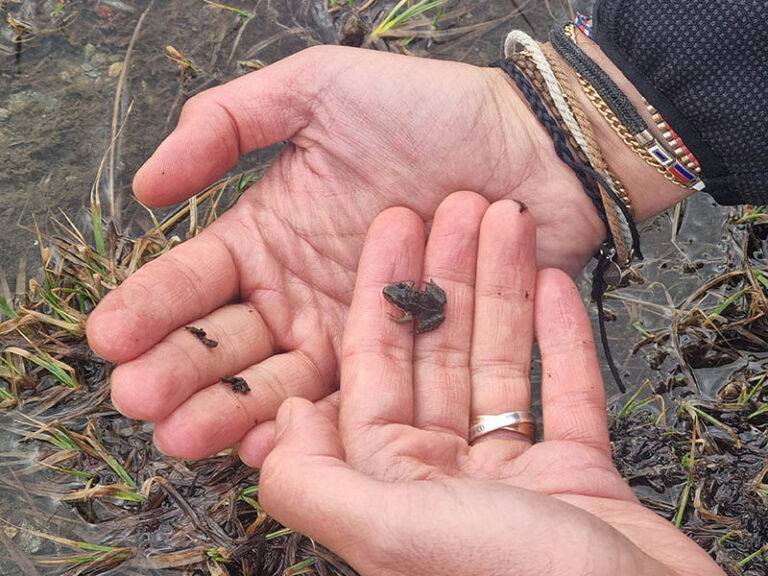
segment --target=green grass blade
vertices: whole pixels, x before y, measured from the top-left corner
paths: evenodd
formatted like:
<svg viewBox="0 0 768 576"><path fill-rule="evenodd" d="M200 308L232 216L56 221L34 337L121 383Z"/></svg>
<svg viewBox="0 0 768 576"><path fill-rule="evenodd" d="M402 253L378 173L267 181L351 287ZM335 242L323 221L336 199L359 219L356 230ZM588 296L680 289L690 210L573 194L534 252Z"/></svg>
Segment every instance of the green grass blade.
<svg viewBox="0 0 768 576"><path fill-rule="evenodd" d="M761 284L768 290L768 273L762 270L754 270L753 273L757 281Z"/></svg>
<svg viewBox="0 0 768 576"><path fill-rule="evenodd" d="M692 474L689 472L685 486L682 494L681 495L678 511L675 517L675 527L680 528L682 524L682 520L689 500L692 482Z"/></svg>
<svg viewBox="0 0 768 576"><path fill-rule="evenodd" d="M215 562L227 563L231 560L225 555L226 550L223 548L213 548L206 550L206 555Z"/></svg>
<svg viewBox="0 0 768 576"><path fill-rule="evenodd" d="M761 205L756 207L750 212L749 212L743 216L736 222L737 224L744 223L754 220L766 215L766 205Z"/></svg>
<svg viewBox="0 0 768 576"><path fill-rule="evenodd" d="M47 464L43 462L38 462L38 464L57 471L65 474L87 479L93 478L97 476L97 474L84 472L77 470L62 467L53 465Z"/></svg>
<svg viewBox="0 0 768 576"><path fill-rule="evenodd" d="M434 8L442 6L446 0L422 0L422 1L410 7L395 19L393 28L400 25L419 15L424 13Z"/></svg>
<svg viewBox="0 0 768 576"><path fill-rule="evenodd" d="M254 181L255 177L253 174L248 173L244 174L241 174L236 184L235 188L237 193L241 193L245 189Z"/></svg>
<svg viewBox="0 0 768 576"><path fill-rule="evenodd" d="M407 0L400 0L375 30L372 34L373 37L378 36L382 32L391 29L389 25L391 20L395 18L398 12Z"/></svg>
<svg viewBox="0 0 768 576"><path fill-rule="evenodd" d="M740 297L751 290L750 286L739 291L728 298L724 301L713 311L707 316L707 321L711 321L712 317L720 317L723 312Z"/></svg>
<svg viewBox="0 0 768 576"><path fill-rule="evenodd" d="M130 475L117 460L103 445L96 429L92 422L89 419L86 438L88 443L96 452L101 459L131 488L137 488L137 484Z"/></svg>
<svg viewBox="0 0 768 576"><path fill-rule="evenodd" d="M9 304L4 297L0 296L0 312L7 318L17 318L18 315Z"/></svg>
<svg viewBox="0 0 768 576"><path fill-rule="evenodd" d="M114 498L135 502L144 502L146 499L143 494L132 491L119 490L114 492Z"/></svg>
<svg viewBox="0 0 768 576"><path fill-rule="evenodd" d="M753 560L761 554L768 552L768 543L759 549L755 552L744 558L738 562L737 561L737 566L741 567L744 566Z"/></svg>
<svg viewBox="0 0 768 576"><path fill-rule="evenodd" d="M692 443L690 451L686 453L681 462L682 467L687 470L687 477L686 484L680 498L680 501L677 513L675 517L675 525L678 529L681 527L684 514L690 497L690 493L693 479L693 470L695 463L695 454L694 456L695 443Z"/></svg>
<svg viewBox="0 0 768 576"><path fill-rule="evenodd" d="M209 0L202 0L206 3L214 7L228 11L237 14L246 19L249 20L254 18L254 14L249 13L240 9Z"/></svg>
<svg viewBox="0 0 768 576"><path fill-rule="evenodd" d="M656 400L655 396L650 396L636 402L628 402L622 409L619 413L618 418L625 418L647 405L650 404Z"/></svg>
<svg viewBox="0 0 768 576"><path fill-rule="evenodd" d="M243 501L250 505L253 508L258 511L263 511L263 509L260 505L257 500L248 496L240 495L238 499Z"/></svg>
<svg viewBox="0 0 768 576"><path fill-rule="evenodd" d="M69 435L66 430L51 429L52 436L47 439L49 442L62 450L68 450L72 449L77 451L81 451L81 447Z"/></svg>
<svg viewBox="0 0 768 576"><path fill-rule="evenodd" d="M265 536L265 540L268 541L287 535L291 534L295 531L289 528L283 528L283 529L270 533Z"/></svg>
<svg viewBox="0 0 768 576"><path fill-rule="evenodd" d="M54 313L62 319L72 324L78 324L78 319L66 312L61 301L53 292L54 286L48 289L38 285L38 289L43 299L52 309Z"/></svg>
<svg viewBox="0 0 768 576"><path fill-rule="evenodd" d="M446 0L422 0L407 9L398 17L397 22L398 25L403 23L434 8L440 7L444 5Z"/></svg>
<svg viewBox="0 0 768 576"><path fill-rule="evenodd" d="M88 440L90 444L107 464L126 484L132 488L137 488L137 484L130 475L110 452L109 453L95 436L89 436Z"/></svg>
<svg viewBox="0 0 768 576"><path fill-rule="evenodd" d="M71 388L79 388L79 384L75 378L54 359L50 357L47 358L30 355L29 360L52 374L57 381Z"/></svg>
<svg viewBox="0 0 768 576"><path fill-rule="evenodd" d="M30 351L15 347L6 348L5 352L19 356L43 368L51 374L59 382L71 388L79 388L79 383L76 378L74 370L69 366L55 359L35 346L27 340L32 347L34 348L38 355L34 354ZM10 366L9 362L3 361L6 365Z"/></svg>
<svg viewBox="0 0 768 576"><path fill-rule="evenodd" d="M763 375L749 393L743 399L739 399L738 404L745 404L749 403L752 399L762 388L765 381L768 376L768 372L763 374Z"/></svg>
<svg viewBox="0 0 768 576"><path fill-rule="evenodd" d="M103 223L100 204L91 202L91 224L92 222L94 240L96 249L99 255L106 258L106 246L104 236Z"/></svg>
<svg viewBox="0 0 768 576"><path fill-rule="evenodd" d="M441 5L435 17L432 22L432 29L436 28L444 12L444 8L445 8L444 4L442 5Z"/></svg>
<svg viewBox="0 0 768 576"><path fill-rule="evenodd" d="M312 568L315 564L316 558L308 558L291 566L285 569L284 576L298 576L303 574L316 573Z"/></svg>
<svg viewBox="0 0 768 576"><path fill-rule="evenodd" d="M722 428L728 428L724 424L712 416L700 409L694 406L689 404L688 407L700 417L706 421L712 424Z"/></svg>
<svg viewBox="0 0 768 576"><path fill-rule="evenodd" d="M405 3L401 1L376 30L374 35L391 30L407 22L413 18L434 8L442 6L446 0L422 0L398 14L397 12L401 7Z"/></svg>
<svg viewBox="0 0 768 576"><path fill-rule="evenodd" d="M749 415L748 418L749 419L756 417L767 412L768 412L768 404L761 406L760 408Z"/></svg>
<svg viewBox="0 0 768 576"><path fill-rule="evenodd" d="M637 390L625 404L616 416L621 419L627 418L629 416L639 408L653 400L653 396L640 401L636 400L643 390L644 386L640 386Z"/></svg>

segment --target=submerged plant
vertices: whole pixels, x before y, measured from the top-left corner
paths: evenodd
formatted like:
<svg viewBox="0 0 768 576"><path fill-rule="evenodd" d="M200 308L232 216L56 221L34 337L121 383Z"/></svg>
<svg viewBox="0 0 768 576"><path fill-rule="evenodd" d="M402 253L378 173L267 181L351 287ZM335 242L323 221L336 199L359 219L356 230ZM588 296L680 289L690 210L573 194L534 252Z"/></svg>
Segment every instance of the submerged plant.
<svg viewBox="0 0 768 576"><path fill-rule="evenodd" d="M379 38L392 37L401 37L397 30L415 19L422 16L427 12L436 8L440 9L433 18L428 20L430 27L436 26L442 14L446 0L420 0L413 5L407 0L400 0L386 16L383 20L371 33L369 38L369 42L373 42Z"/></svg>

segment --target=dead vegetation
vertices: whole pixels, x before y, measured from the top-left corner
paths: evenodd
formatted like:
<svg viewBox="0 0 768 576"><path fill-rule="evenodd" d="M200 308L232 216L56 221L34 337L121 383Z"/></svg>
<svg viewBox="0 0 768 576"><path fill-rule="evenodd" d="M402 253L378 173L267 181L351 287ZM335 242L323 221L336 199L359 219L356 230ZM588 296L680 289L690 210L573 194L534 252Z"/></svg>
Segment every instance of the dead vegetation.
<svg viewBox="0 0 768 576"><path fill-rule="evenodd" d="M645 504L683 529L713 555L728 574L757 576L768 571L768 411L768 321L765 314L768 291L768 269L765 254L765 230L761 221L764 207L746 207L726 222L721 255L706 267L715 271L689 293L676 301L666 290L667 304L647 304L659 319L655 330L641 330L643 337L634 347L634 354L644 354L653 374L611 419L611 431L616 465ZM611 300L636 308L644 308L637 298L617 291ZM689 272L699 268L688 263Z"/></svg>

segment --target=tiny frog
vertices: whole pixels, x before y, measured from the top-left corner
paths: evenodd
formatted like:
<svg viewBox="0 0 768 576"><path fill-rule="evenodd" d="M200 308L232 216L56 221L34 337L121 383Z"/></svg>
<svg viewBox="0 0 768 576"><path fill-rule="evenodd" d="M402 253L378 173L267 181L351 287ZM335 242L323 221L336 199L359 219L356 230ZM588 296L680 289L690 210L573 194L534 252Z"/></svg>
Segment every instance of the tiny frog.
<svg viewBox="0 0 768 576"><path fill-rule="evenodd" d="M386 286L383 290L383 294L386 300L394 305L405 314L399 318L394 318L396 322L406 322L415 319L415 333L422 333L433 330L440 326L445 319L444 308L446 301L446 296L444 291L432 281L426 283L424 292L413 288L414 281L402 281Z"/></svg>

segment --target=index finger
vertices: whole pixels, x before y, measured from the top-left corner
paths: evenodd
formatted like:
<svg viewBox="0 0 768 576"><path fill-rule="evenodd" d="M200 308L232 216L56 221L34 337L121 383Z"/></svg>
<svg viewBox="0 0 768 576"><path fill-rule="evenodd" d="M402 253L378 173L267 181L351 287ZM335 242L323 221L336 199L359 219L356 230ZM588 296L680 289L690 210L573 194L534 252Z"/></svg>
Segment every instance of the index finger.
<svg viewBox="0 0 768 576"><path fill-rule="evenodd" d="M354 453L355 447L370 442L370 428L395 423L411 425L413 418L413 329L394 322L391 317L397 310L382 297L382 288L396 281L420 281L425 243L424 223L416 214L406 208L393 208L383 212L374 221L369 230L358 267L357 280L342 344L340 389L341 401L339 420L340 432L349 453Z"/></svg>
<svg viewBox="0 0 768 576"><path fill-rule="evenodd" d="M156 260L144 265L118 288L107 295L89 315L86 328L88 342L95 352L107 360L121 362L131 360L148 350L179 326L201 317L236 298L239 292L239 274L230 249L215 233L221 226L226 226L229 219L226 214L200 235L174 248Z"/></svg>

